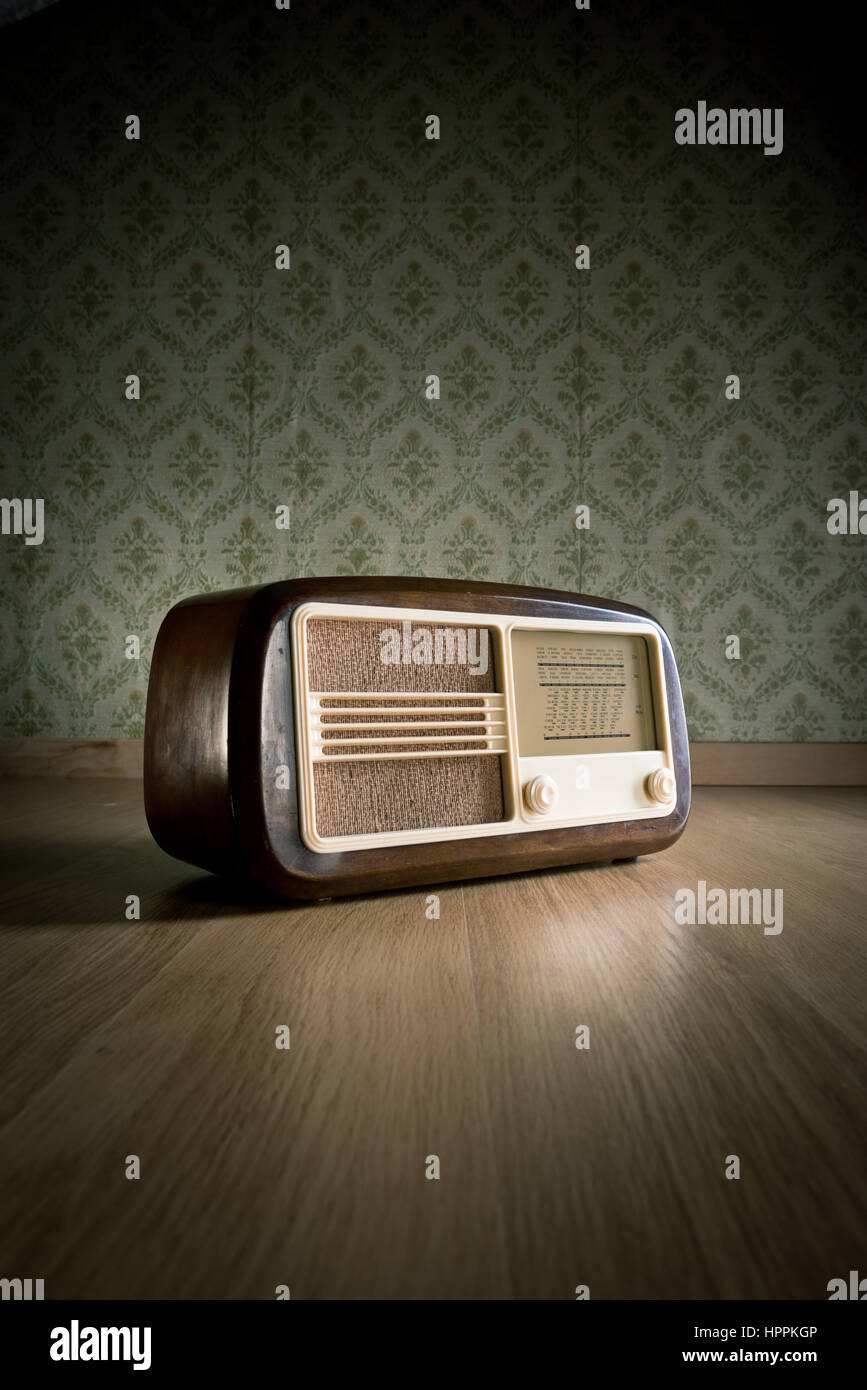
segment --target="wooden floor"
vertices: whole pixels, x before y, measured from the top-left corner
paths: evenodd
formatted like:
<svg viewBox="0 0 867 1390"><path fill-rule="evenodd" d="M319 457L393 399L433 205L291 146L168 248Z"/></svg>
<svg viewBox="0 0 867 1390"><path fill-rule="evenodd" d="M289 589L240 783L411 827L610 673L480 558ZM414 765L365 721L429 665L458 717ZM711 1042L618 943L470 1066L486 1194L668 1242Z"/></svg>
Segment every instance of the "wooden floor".
<svg viewBox="0 0 867 1390"><path fill-rule="evenodd" d="M687 832L671 851L637 861L440 888L440 920L427 918L425 890L302 906L271 903L167 858L149 838L136 781L43 779L0 782L0 834L4 861L0 905L0 1277L45 1278L47 1297L270 1298L285 1284L294 1298L572 1299L582 1283L595 1298L827 1298L826 1282L864 1264L863 1008L867 791L854 789L698 788ZM710 887L784 889L783 932L765 935L761 925L676 925L675 893L702 880ZM126 897L141 897L141 921L124 919ZM140 1180L125 1178L127 1155L140 1156ZM740 1180L725 1178L727 1155L739 1156ZM440 1180L425 1178L427 1156L439 1156ZM290 1027L290 1050L274 1047L279 1025ZM589 1026L590 1049L575 1048L577 1026Z"/></svg>

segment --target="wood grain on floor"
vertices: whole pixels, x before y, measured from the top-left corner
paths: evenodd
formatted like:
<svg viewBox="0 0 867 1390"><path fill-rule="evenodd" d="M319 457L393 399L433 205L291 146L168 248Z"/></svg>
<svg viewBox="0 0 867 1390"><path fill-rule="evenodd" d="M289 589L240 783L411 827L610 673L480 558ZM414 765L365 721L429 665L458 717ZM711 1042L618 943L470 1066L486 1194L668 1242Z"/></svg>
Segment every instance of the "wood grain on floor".
<svg viewBox="0 0 867 1390"><path fill-rule="evenodd" d="M867 907L864 869L866 791L854 788L698 788L685 836L669 851L628 864L595 866L303 906L281 903L170 860L149 839L136 781L36 779L0 781L0 1047L0 1277L44 1277L47 1297L272 1298L281 1283L297 1298L573 1298L580 1283L596 1298L827 1298L826 1282L863 1263L863 936ZM702 879L711 887L784 889L783 931L766 935L761 925L678 926L674 894ZM125 920L127 895L141 897L141 921ZM126 1179L125 1158L140 1156L141 1180ZM740 1158L740 1180L725 1179L727 1155ZM274 1047L278 1026L290 1027L290 1050ZM440 1158L440 1180L425 1178L428 1156ZM426 916L429 892L439 895L439 919ZM575 1048L578 1026L589 1027L590 1048Z"/></svg>

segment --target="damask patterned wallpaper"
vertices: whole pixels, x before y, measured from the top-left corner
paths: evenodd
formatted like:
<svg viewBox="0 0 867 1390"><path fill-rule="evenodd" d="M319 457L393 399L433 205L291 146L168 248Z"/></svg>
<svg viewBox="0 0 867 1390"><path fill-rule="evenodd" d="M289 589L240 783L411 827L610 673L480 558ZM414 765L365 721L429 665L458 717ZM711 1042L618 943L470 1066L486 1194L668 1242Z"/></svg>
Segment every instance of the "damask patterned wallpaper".
<svg viewBox="0 0 867 1390"><path fill-rule="evenodd" d="M647 606L669 630L679 662L694 740L862 740L865 736L864 537L829 534L827 501L867 487L864 433L865 295L864 210L858 180L775 53L719 16L647 6L504 3L262 3L98 5L63 1L0 32L2 151L0 494L45 500L44 542L1 536L0 734L93 737L141 736L151 647L164 611L188 594L305 574L386 573L480 578L585 591ZM784 147L676 145L674 111L697 103L785 109ZM589 269L576 269L576 246L589 246ZM726 398L726 378L740 377L740 399ZM140 660L125 656L131 634L141 638ZM728 636L739 636L740 659L726 658ZM139 116L140 139L127 139L129 114ZM289 247L289 268L277 269L277 246ZM274 524L281 506L289 507L289 531Z"/></svg>

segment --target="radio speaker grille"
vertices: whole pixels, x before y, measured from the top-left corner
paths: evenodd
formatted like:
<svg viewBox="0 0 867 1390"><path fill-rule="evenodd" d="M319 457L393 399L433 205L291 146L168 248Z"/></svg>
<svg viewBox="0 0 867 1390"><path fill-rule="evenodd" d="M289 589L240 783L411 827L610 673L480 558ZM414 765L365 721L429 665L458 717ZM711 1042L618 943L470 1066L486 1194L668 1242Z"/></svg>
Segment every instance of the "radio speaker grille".
<svg viewBox="0 0 867 1390"><path fill-rule="evenodd" d="M424 624L440 660L416 664L410 660L393 664L382 662L382 634L390 624L364 618L312 619L307 623L309 706L306 717L312 746L316 829L322 838L501 821L504 810L500 753L506 750L506 729L502 695L497 690L492 633L442 624ZM404 631L398 627L400 647L404 651ZM405 656L413 650L408 637Z"/></svg>

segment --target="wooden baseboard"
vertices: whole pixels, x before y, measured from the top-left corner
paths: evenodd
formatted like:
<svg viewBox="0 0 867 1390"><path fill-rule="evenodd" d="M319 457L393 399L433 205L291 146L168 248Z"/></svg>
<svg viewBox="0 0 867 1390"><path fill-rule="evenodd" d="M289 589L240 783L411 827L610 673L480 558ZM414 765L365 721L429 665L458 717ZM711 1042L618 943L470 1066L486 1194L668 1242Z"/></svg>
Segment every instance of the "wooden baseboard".
<svg viewBox="0 0 867 1390"><path fill-rule="evenodd" d="M867 785L867 744L691 743L693 785ZM141 778L144 740L90 740L33 738L0 740L0 777Z"/></svg>
<svg viewBox="0 0 867 1390"><path fill-rule="evenodd" d="M802 743L792 744L758 743L692 743L690 747L693 785L768 785L772 786L843 785L867 785L867 744Z"/></svg>
<svg viewBox="0 0 867 1390"><path fill-rule="evenodd" d="M143 774L143 739L116 739L98 740L31 738L27 739L0 739L0 776L7 777L140 778Z"/></svg>

